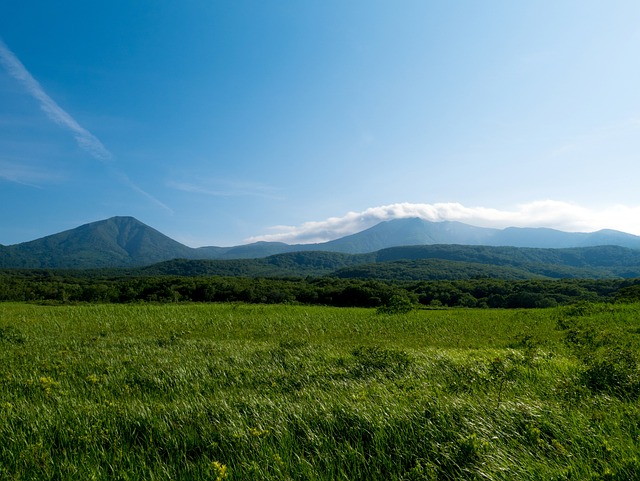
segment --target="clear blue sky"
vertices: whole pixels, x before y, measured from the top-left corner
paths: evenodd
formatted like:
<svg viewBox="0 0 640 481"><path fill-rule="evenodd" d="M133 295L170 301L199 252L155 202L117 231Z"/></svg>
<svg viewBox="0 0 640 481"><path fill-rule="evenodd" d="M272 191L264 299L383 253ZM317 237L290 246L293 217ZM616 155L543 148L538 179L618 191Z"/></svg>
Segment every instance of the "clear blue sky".
<svg viewBox="0 0 640 481"><path fill-rule="evenodd" d="M453 219L484 226L530 225L575 230L612 228L640 234L640 1L624 1L338 1L40 1L1 2L0 15L0 245L19 243L116 215L130 215L187 245L232 245L263 238L291 242L327 239L352 232L387 218L418 215L434 220Z"/></svg>

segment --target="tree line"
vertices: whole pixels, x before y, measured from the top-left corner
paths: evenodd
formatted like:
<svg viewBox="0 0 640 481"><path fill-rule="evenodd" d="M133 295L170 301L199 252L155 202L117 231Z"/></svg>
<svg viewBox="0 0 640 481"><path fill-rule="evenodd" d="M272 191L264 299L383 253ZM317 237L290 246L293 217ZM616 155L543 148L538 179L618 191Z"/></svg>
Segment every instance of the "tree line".
<svg viewBox="0 0 640 481"><path fill-rule="evenodd" d="M516 280L478 279L443 281L394 281L347 279L329 277L307 278L265 278L202 276L193 277L171 276L103 277L53 271L5 271L0 274L0 301L45 302L74 303L197 302L293 303L353 307L378 307L386 304L394 296L404 297L419 306L441 307L537 308L571 304L582 301L605 302L640 299L640 279L606 279Z"/></svg>

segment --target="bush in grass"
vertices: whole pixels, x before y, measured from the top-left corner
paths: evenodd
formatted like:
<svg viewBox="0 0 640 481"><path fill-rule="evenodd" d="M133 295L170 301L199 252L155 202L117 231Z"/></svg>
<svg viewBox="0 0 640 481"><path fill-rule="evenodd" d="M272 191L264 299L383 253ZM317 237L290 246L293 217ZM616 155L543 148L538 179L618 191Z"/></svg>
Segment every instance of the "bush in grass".
<svg viewBox="0 0 640 481"><path fill-rule="evenodd" d="M382 314L407 314L415 309L415 304L408 298L403 296L397 295L393 295L385 304L377 308L377 313Z"/></svg>
<svg viewBox="0 0 640 481"><path fill-rule="evenodd" d="M604 393L625 399L637 399L640 395L640 363L638 356L637 349L624 339L619 331L608 329L600 323L595 322L587 317L595 312L602 311L603 307L586 304L581 304L565 310L566 315L558 321L558 327L565 330L564 342L574 353L581 363L579 379L583 386L596 393Z"/></svg>
<svg viewBox="0 0 640 481"><path fill-rule="evenodd" d="M581 373L581 379L585 386L595 392L603 392L622 398L636 399L640 394L640 375L637 356L633 350L626 346L613 345L601 350L586 358Z"/></svg>
<svg viewBox="0 0 640 481"><path fill-rule="evenodd" d="M7 325L9 326L0 327L0 342L5 342L11 344L24 344L26 341L26 337L19 329L11 325Z"/></svg>
<svg viewBox="0 0 640 481"><path fill-rule="evenodd" d="M403 481L435 481L438 479L437 470L433 464L429 462L423 463L417 461L415 466L408 471L401 479Z"/></svg>

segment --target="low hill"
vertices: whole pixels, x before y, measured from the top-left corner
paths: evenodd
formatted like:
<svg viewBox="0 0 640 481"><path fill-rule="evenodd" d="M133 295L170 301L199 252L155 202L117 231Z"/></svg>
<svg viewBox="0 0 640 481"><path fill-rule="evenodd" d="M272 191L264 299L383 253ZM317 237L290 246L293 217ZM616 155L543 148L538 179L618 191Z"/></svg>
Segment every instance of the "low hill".
<svg viewBox="0 0 640 481"><path fill-rule="evenodd" d="M401 260L353 266L341 269L331 274L334 277L346 279L372 279L402 281L431 280L459 280L485 278L509 280L544 279L549 277L533 273L525 269L520 269L512 267L487 264L436 259L420 259L418 260Z"/></svg>
<svg viewBox="0 0 640 481"><path fill-rule="evenodd" d="M538 277L553 278L631 278L640 276L640 250L616 246L601 246L557 249L553 248L534 248L487 246L439 245L431 246L405 246L380 250L373 254L375 261L369 268L370 275L365 275L365 264L358 266L360 277L399 279L418 279L421 271L424 278L444 278L439 274L430 274L426 271L437 271L437 266L445 267L444 261L450 263L446 268L452 272L465 272L449 278L466 278L474 276L504 278L534 278ZM343 277L353 276L352 267L345 267L334 274ZM385 274L392 264L395 275L391 276ZM427 264L427 260L439 260L438 264ZM478 271L479 264L485 266L484 270ZM486 266L490 266L492 271L486 270ZM418 265L409 261L419 261Z"/></svg>
<svg viewBox="0 0 640 481"><path fill-rule="evenodd" d="M640 251L626 248L613 246L561 249L549 249L479 246L436 245L432 246L407 246L385 249L373 253L361 254L348 254L325 252L303 252L285 253L258 259L212 260L174 260L137 269L131 272L138 275L217 276L274 277L330 276L335 277L398 280L420 280L490 278L504 279L615 278L640 277Z"/></svg>
<svg viewBox="0 0 640 481"><path fill-rule="evenodd" d="M233 276L256 277L300 277L329 275L338 269L367 261L368 258L346 254L323 252L293 252L255 259L228 259L206 260L175 259L130 271L135 275L205 276Z"/></svg>

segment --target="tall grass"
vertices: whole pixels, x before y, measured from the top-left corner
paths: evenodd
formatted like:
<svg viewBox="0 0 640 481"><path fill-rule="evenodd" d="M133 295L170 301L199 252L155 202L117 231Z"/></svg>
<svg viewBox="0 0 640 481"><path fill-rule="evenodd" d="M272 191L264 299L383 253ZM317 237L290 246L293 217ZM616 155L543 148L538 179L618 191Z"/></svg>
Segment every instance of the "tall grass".
<svg viewBox="0 0 640 481"><path fill-rule="evenodd" d="M576 479L611 480L640 479L640 412L634 380L637 375L637 338L640 332L639 305L601 306L540 310L430 310L397 315L377 314L375 310L287 306L231 305L106 305L50 306L0 303L0 479L283 479L327 480L346 479L433 480L439 479L548 480ZM607 377L612 366L619 370L616 378Z"/></svg>

